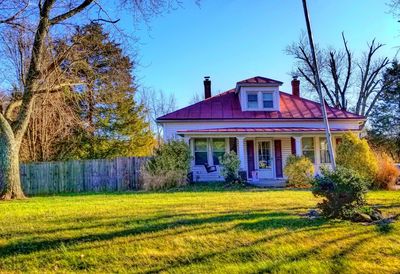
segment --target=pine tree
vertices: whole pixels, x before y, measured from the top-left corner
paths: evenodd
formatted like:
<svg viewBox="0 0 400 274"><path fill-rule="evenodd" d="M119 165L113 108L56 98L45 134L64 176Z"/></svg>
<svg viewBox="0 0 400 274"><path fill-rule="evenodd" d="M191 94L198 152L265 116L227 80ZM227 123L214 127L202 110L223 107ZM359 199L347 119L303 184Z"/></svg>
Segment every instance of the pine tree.
<svg viewBox="0 0 400 274"><path fill-rule="evenodd" d="M396 61L394 61L391 67L386 70L383 77L386 87L374 110L371 114L370 119L371 129L369 133L372 144L377 147L382 148L388 152L395 160L400 161L400 64Z"/></svg>
<svg viewBox="0 0 400 274"><path fill-rule="evenodd" d="M75 137L66 144L69 150L64 158L78 158L82 159L109 158L120 156L144 156L150 154L155 144L155 140L147 122L145 123L143 107L136 104L134 97L135 93L134 80L131 74L133 63L128 56L124 54L119 44L109 38L109 34L105 32L100 24L93 23L78 29L69 42L60 42L60 47L66 47L75 44L71 58L66 60L62 65L68 68L68 77L84 84L73 88L77 102L76 109L85 125L85 130L76 130Z"/></svg>

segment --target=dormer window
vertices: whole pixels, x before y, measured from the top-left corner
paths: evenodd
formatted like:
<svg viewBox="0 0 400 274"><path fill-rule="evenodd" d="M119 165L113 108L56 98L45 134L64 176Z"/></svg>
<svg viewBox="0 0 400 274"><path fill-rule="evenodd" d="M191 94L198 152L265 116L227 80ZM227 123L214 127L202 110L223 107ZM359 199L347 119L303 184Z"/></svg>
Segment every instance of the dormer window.
<svg viewBox="0 0 400 274"><path fill-rule="evenodd" d="M265 92L262 94L262 98L263 108L266 109L273 108L274 106L273 93L271 92Z"/></svg>
<svg viewBox="0 0 400 274"><path fill-rule="evenodd" d="M256 93L248 93L247 96L247 107L250 109L257 109L258 107L258 94Z"/></svg>
<svg viewBox="0 0 400 274"><path fill-rule="evenodd" d="M236 87L236 91L238 94L241 105L242 111L280 111L280 99L279 86L282 85L282 82L262 77L255 77L250 79L249 79L238 82Z"/></svg>

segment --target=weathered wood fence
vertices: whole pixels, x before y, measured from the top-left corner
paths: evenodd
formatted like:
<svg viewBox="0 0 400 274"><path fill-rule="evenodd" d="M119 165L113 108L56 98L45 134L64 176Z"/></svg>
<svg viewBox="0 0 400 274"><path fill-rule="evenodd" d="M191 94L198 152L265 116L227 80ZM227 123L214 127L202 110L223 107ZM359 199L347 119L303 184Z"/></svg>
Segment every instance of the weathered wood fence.
<svg viewBox="0 0 400 274"><path fill-rule="evenodd" d="M51 162L37 163L21 164L20 171L24 192L29 195L45 194L68 193L91 192L105 192L135 190L138 188L140 176L140 168L146 162L147 158L115 158L117 159L82 160L59 162Z"/></svg>

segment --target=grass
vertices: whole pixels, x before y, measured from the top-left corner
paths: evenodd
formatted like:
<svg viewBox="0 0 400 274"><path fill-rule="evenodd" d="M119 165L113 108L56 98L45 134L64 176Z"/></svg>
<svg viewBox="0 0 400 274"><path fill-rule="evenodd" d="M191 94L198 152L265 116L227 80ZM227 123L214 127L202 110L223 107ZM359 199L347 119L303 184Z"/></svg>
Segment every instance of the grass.
<svg viewBox="0 0 400 274"><path fill-rule="evenodd" d="M273 272L328 273L395 273L400 271L400 223L395 223L385 229L342 221L308 220L298 215L315 206L317 201L309 191L283 190L225 189L219 185L213 187L201 185L172 192L57 196L53 197L37 197L22 201L0 202L0 272L89 272L190 273L250 273ZM377 205L386 213L400 213L400 192L379 191L368 194L368 203Z"/></svg>

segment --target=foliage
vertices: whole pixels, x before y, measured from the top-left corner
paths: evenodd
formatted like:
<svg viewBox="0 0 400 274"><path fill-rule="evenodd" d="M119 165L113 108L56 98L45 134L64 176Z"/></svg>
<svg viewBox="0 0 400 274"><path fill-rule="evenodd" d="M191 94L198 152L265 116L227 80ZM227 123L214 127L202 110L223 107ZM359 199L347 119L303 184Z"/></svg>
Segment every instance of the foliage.
<svg viewBox="0 0 400 274"><path fill-rule="evenodd" d="M286 161L286 165L284 169L284 173L288 180L288 186L293 187L309 187L313 178L314 174L314 166L310 159L304 156L289 155Z"/></svg>
<svg viewBox="0 0 400 274"><path fill-rule="evenodd" d="M22 141L33 114L33 106L38 95L55 93L65 89L70 89L79 83L80 77L75 82L66 76L75 63L84 60L79 56L67 65L62 63L72 55L86 54L84 50L75 51L75 46L79 47L79 43L73 42L59 50L58 43L60 37L69 36L71 27L83 25L87 22L101 21L112 22L109 13L111 9L103 7L98 1L90 0L79 1L65 0L57 0L35 1L36 4L28 0L11 0L7 1L0 1L0 25L2 38L16 32L20 32L33 39L28 39L19 41L26 44L23 48L30 52L21 51L20 43L9 44L7 39L0 39L0 48L7 47L15 52L13 60L9 60L16 69L17 80L20 84L12 85L22 87L22 100L9 102L0 97L0 144L3 155L0 159L0 183L4 186L0 194L0 199L20 199L25 198L21 185L19 170L19 153ZM153 16L160 15L163 11L172 9L176 2L163 0L141 1L124 0L119 2L121 6L135 13L141 19L146 21ZM18 116L14 119L10 114L18 107ZM1 63L7 65L5 61L6 57L1 54ZM123 134L119 132L118 137L124 140ZM100 61L99 67L103 66Z"/></svg>
<svg viewBox="0 0 400 274"><path fill-rule="evenodd" d="M187 175L189 171L191 158L191 154L189 146L183 141L172 140L163 144L155 150L154 154L145 166L142 175L142 187L147 190L154 189L160 189L183 185L187 180Z"/></svg>
<svg viewBox="0 0 400 274"><path fill-rule="evenodd" d="M337 153L336 160L337 164L346 168L354 171L364 178L371 181L375 178L378 168L378 163L375 155L369 146L366 140L358 138L357 134L351 133L345 133L342 137L342 142L338 145L337 149Z"/></svg>
<svg viewBox="0 0 400 274"><path fill-rule="evenodd" d="M239 176L240 160L237 154L233 151L224 154L219 160L222 167L221 172L222 176L224 177L226 182L230 183L235 182L239 180Z"/></svg>
<svg viewBox="0 0 400 274"><path fill-rule="evenodd" d="M378 170L376 174L376 176L374 180L374 186L379 189L384 189L388 190L393 189L396 183L397 179L400 175L400 171L394 164L394 162L392 158L385 153L381 153L377 153L378 165Z"/></svg>
<svg viewBox="0 0 400 274"><path fill-rule="evenodd" d="M362 207L365 203L365 195L368 190L369 182L351 170L340 166L339 165L335 171L331 171L325 167L321 169L322 176L317 176L313 181L313 188L312 192L316 196L322 197L326 198L317 206L322 210L323 215L330 218L337 218L350 219L356 210Z"/></svg>
<svg viewBox="0 0 400 274"><path fill-rule="evenodd" d="M400 83L400 65L398 61L394 61L391 66L385 72L383 76L384 82L386 83L386 87L381 97L377 102L376 107L370 116L370 122L371 128L368 133L368 138L373 147L379 150L383 150L398 162L400 162Z"/></svg>
<svg viewBox="0 0 400 274"><path fill-rule="evenodd" d="M77 86L73 89L78 101L76 111L87 126L81 130L76 130L74 138L70 139L67 145L71 148L64 158L94 159L99 158L111 158L119 156L147 156L151 154L155 141L150 129L149 124L145 121L143 107L135 103L135 89L131 73L134 64L128 56L124 54L119 44L111 39L109 35L100 24L92 23L76 30L70 41L59 42L59 51L75 42L73 54L62 63L62 67L68 67L67 72L69 78L78 79L84 84ZM79 57L79 62L74 61Z"/></svg>
<svg viewBox="0 0 400 274"><path fill-rule="evenodd" d="M398 240L400 225L394 222L392 233L380 233L375 226L356 225L349 222L332 222L321 219L310 220L299 215L319 201L308 191L283 190L265 191L255 188L231 191L224 188L224 183L219 184L219 190L212 184L195 183L184 187L179 192L84 194L74 194L61 196L37 197L11 203L0 203L1 243L0 272L5 273L67 273L76 272L95 273L126 272L149 273L169 272L178 273L214 273L218 272L247 273L398 273L400 269L400 258ZM368 194L368 204L380 204L384 213L399 214L400 210L398 206L399 193L386 191L373 191ZM202 186L201 190L191 188Z"/></svg>

